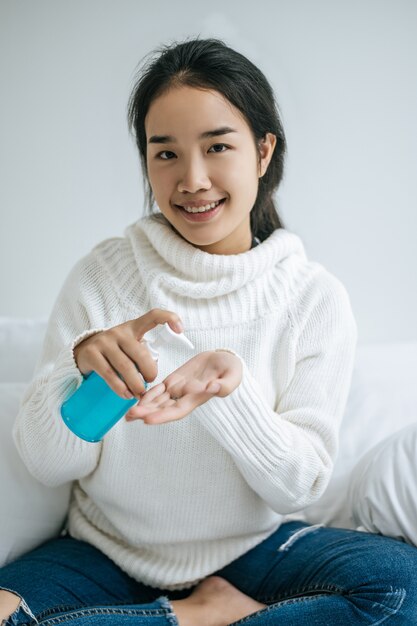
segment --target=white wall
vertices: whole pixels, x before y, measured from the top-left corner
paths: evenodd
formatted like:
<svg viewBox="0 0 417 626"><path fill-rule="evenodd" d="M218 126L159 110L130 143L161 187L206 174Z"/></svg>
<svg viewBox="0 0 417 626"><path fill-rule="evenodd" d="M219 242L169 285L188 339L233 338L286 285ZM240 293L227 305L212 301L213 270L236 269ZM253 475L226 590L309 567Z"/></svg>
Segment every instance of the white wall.
<svg viewBox="0 0 417 626"><path fill-rule="evenodd" d="M122 234L125 226L141 216L143 202L139 161L126 125L126 106L138 61L156 46L193 35L218 36L259 64L276 90L289 144L286 178L278 196L285 225L303 238L310 258L320 261L346 284L359 325L359 343L417 339L417 253L416 249L417 112L417 3L412 0L345 0L273 0L251 3L240 0L200 2L184 0L143 2L139 0L0 0L0 197L1 219L0 246L0 316L47 317L63 281L74 262L103 238Z"/></svg>

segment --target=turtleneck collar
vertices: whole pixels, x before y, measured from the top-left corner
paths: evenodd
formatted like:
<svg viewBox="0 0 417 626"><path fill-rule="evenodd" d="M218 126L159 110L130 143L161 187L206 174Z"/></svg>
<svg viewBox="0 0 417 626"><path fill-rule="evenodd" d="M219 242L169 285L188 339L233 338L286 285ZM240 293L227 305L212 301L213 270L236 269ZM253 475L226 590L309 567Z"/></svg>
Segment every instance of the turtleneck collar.
<svg viewBox="0 0 417 626"><path fill-rule="evenodd" d="M283 228L275 230L269 237L258 245L243 253L232 255L220 255L208 253L195 247L178 235L162 214L143 217L126 228L125 234L130 242L138 264L145 272L141 273L144 278L147 272L152 272L158 267L159 279L163 281L163 273L173 288L173 279L178 278L178 288L181 294L193 298L222 296L239 289L248 283L264 276L291 255L298 255L306 259L304 247L299 236Z"/></svg>

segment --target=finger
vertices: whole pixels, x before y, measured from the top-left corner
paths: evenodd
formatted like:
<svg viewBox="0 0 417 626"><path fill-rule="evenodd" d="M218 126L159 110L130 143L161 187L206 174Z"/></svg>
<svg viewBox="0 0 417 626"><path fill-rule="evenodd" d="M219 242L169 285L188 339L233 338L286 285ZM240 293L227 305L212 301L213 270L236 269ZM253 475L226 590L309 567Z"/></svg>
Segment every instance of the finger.
<svg viewBox="0 0 417 626"><path fill-rule="evenodd" d="M97 364L95 368L96 373L102 378L104 379L107 384L116 394L125 399L132 399L133 395L128 387L125 383L119 376L117 372L103 354L100 353L96 354Z"/></svg>
<svg viewBox="0 0 417 626"><path fill-rule="evenodd" d="M221 384L221 390L216 394L220 397L225 397L238 387L242 379L242 371L243 367L241 363L239 362L238 366L234 368L228 368L227 372L219 381Z"/></svg>
<svg viewBox="0 0 417 626"><path fill-rule="evenodd" d="M159 424L184 418L196 408L213 396L205 391L195 395L188 394L178 399L175 403L168 407L153 411L143 417L143 422L150 425Z"/></svg>
<svg viewBox="0 0 417 626"><path fill-rule="evenodd" d="M178 398L190 394L197 394L205 390L206 384L200 380L192 378L186 381L184 375L174 372L167 377L164 381L167 390L172 398Z"/></svg>
<svg viewBox="0 0 417 626"><path fill-rule="evenodd" d="M134 414L137 416L143 416L149 412L161 408L167 401L171 400L169 393L165 392L155 397L154 396L153 400L146 402L142 398L138 404L134 408L135 409ZM133 407L131 410L133 414Z"/></svg>
<svg viewBox="0 0 417 626"><path fill-rule="evenodd" d="M140 405L145 405L149 404L153 402L155 398L166 392L165 383L160 383L154 386L149 389L141 396L140 401Z"/></svg>
<svg viewBox="0 0 417 626"><path fill-rule="evenodd" d="M137 339L142 339L143 335L160 324L168 323L172 330L178 333L183 332L183 325L179 316L175 313L167 310L154 308L147 313L133 321L133 326Z"/></svg>
<svg viewBox="0 0 417 626"><path fill-rule="evenodd" d="M139 397L145 390L145 380L137 366L125 353L120 347L116 344L103 351L103 355L123 380L128 389L135 397Z"/></svg>
<svg viewBox="0 0 417 626"><path fill-rule="evenodd" d="M203 383L200 381L190 381L185 385L169 385L169 388L147 404L144 404L143 400L129 411L128 418L141 419L147 424L159 424L183 418L196 408L211 398L215 393L221 389L221 380L215 379L207 383ZM183 394L178 398L176 394ZM145 395L151 394L149 390ZM177 376L172 378L178 380Z"/></svg>
<svg viewBox="0 0 417 626"><path fill-rule="evenodd" d="M156 411L160 410L159 407L152 407L150 404L146 409L146 410L142 407L141 411L138 410L140 406L136 405L130 409L125 415L125 421L132 421L140 419L142 420L152 413L156 412Z"/></svg>
<svg viewBox="0 0 417 626"><path fill-rule="evenodd" d="M143 379L151 383L156 377L158 373L158 367L157 363L152 357L147 346L146 340L138 342L135 338L124 338L118 342L119 351L127 358L123 361L126 365L125 369L119 370L127 385L137 397L143 392Z"/></svg>
<svg viewBox="0 0 417 626"><path fill-rule="evenodd" d="M199 381L190 381L185 385L170 385L166 392L161 394L150 403L144 404L143 400L130 411L131 415L141 418L147 423L161 423L184 417L195 408L210 399L220 387L219 383L214 380L214 388L212 392L207 390L208 385ZM172 413L163 412L163 409L175 406L179 411ZM152 419L147 419L152 413Z"/></svg>
<svg viewBox="0 0 417 626"><path fill-rule="evenodd" d="M212 382L218 382L221 386L220 390L215 393L220 397L225 397L228 395L239 385L242 378L242 372L243 366L240 360L235 357L234 356L232 365L228 364L222 369L221 373L217 372L215 375L215 380Z"/></svg>
<svg viewBox="0 0 417 626"><path fill-rule="evenodd" d="M197 405L190 396L185 396L177 400L165 396L162 405L151 405L148 407L143 407L142 410L141 419L147 424L159 424L180 419L188 415ZM158 402L159 398L154 401Z"/></svg>
<svg viewBox="0 0 417 626"><path fill-rule="evenodd" d="M146 396L148 392L142 397L139 403L129 409L125 416L126 420L143 418L152 412L175 404L175 401L171 399L169 393L163 391L164 385L158 385L160 389L158 394L154 393L152 398L145 402Z"/></svg>
<svg viewBox="0 0 417 626"><path fill-rule="evenodd" d="M184 375L181 374L175 371L165 378L163 382L164 382L166 390L172 395L176 397L183 395L183 390L185 386L186 382Z"/></svg>
<svg viewBox="0 0 417 626"><path fill-rule="evenodd" d="M209 382L207 386L206 387L206 391L211 394L216 394L220 392L222 388L222 383L218 380L214 380L210 382Z"/></svg>
<svg viewBox="0 0 417 626"><path fill-rule="evenodd" d="M126 421L132 421L140 419L147 423L148 418L157 414L164 416L164 410L171 407L175 406L178 402L168 397L165 401L157 404L150 404L145 407L137 405L133 407L126 413L125 417ZM168 420L169 422L171 418Z"/></svg>
<svg viewBox="0 0 417 626"><path fill-rule="evenodd" d="M156 425L166 423L172 421L176 421L188 415L190 411L186 410L182 410L178 407L178 403L176 400L171 406L164 408L159 409L151 412L142 418L144 423L150 425Z"/></svg>
<svg viewBox="0 0 417 626"><path fill-rule="evenodd" d="M158 405L152 406L151 410L148 414L153 414L157 411L161 411L162 410L176 405L177 401L168 397L168 398L163 401L159 402L158 401Z"/></svg>

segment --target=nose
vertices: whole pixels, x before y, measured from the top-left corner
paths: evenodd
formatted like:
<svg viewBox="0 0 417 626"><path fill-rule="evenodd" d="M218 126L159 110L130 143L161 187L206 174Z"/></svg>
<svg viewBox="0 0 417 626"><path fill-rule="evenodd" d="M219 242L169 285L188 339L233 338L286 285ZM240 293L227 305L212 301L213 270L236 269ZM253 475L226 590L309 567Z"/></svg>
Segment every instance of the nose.
<svg viewBox="0 0 417 626"><path fill-rule="evenodd" d="M195 193L200 190L207 190L211 188L211 182L204 164L201 159L195 157L189 160L185 165L179 180L177 188L179 192L184 192Z"/></svg>

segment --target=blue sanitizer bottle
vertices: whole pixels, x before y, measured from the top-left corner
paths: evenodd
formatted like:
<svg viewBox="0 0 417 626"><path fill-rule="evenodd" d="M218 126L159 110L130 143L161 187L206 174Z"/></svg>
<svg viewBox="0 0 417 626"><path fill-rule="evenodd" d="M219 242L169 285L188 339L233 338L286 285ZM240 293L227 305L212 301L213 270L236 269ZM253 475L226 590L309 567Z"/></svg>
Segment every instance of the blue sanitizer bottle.
<svg viewBox="0 0 417 626"><path fill-rule="evenodd" d="M61 406L61 417L71 431L83 440L90 442L100 442L104 436L126 413L130 408L138 403L137 398L125 399L116 394L94 370L84 380L80 386ZM159 333L154 341L148 343L148 348L154 359L158 360L158 350L161 346L177 342L193 350L194 346L183 333L175 333L166 322L158 329ZM145 390L150 386L144 380Z"/></svg>

